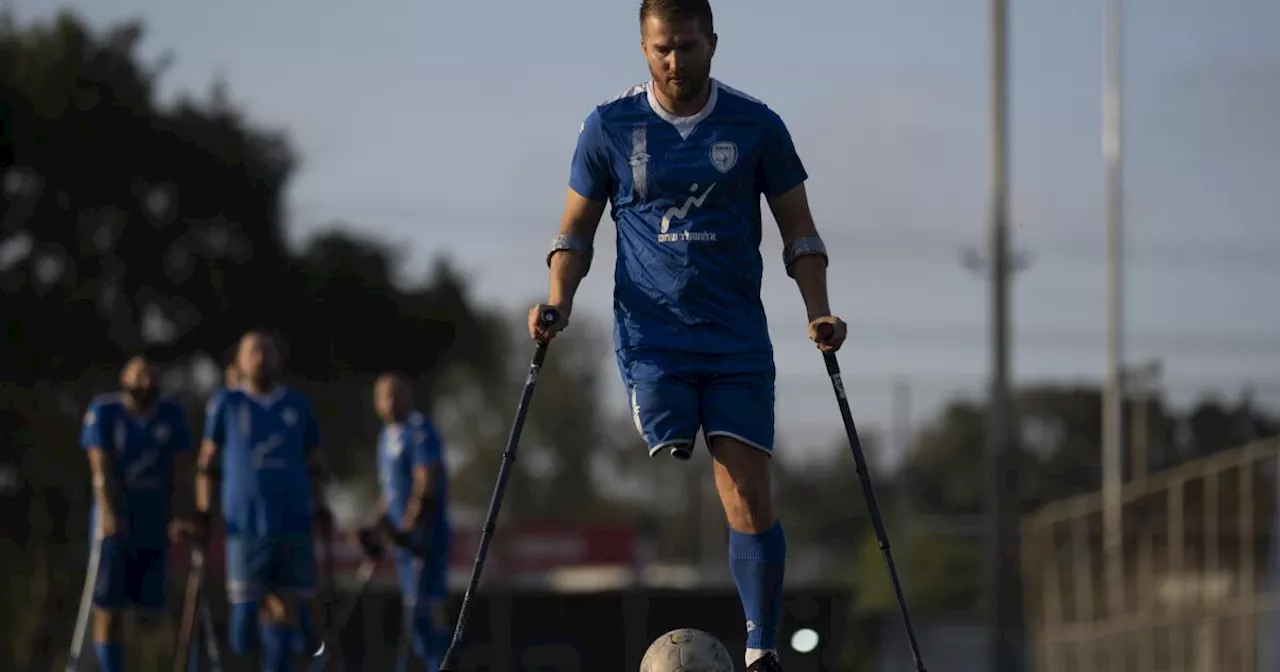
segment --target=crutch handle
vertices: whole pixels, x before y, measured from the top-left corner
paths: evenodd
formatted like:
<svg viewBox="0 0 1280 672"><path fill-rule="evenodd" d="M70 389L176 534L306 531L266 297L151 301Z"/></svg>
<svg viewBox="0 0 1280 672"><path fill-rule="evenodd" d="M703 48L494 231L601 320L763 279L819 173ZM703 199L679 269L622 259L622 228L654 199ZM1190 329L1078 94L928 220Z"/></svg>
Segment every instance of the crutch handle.
<svg viewBox="0 0 1280 672"><path fill-rule="evenodd" d="M557 323L560 319L560 312L556 309L552 307L546 307L540 316L541 326L545 328L549 327Z"/></svg>
<svg viewBox="0 0 1280 672"><path fill-rule="evenodd" d="M835 329L832 324L823 322L817 325L815 329L820 343L825 343L831 339L835 334Z"/></svg>

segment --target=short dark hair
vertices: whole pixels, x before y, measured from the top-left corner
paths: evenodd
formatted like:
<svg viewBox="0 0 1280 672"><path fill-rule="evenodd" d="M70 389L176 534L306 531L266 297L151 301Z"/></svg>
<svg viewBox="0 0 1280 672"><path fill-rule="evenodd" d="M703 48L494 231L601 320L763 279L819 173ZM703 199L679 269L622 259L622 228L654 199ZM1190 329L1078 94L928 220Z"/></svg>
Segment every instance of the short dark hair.
<svg viewBox="0 0 1280 672"><path fill-rule="evenodd" d="M639 12L639 19L642 29L646 19L652 16L669 23L691 20L697 20L702 31L708 35L714 32L713 14L708 0L642 0Z"/></svg>

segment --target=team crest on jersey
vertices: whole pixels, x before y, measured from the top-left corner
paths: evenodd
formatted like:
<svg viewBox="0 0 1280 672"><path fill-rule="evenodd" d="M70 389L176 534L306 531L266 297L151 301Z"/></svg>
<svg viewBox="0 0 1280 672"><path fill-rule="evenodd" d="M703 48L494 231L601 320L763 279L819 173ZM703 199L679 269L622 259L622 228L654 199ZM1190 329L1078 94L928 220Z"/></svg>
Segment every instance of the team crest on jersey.
<svg viewBox="0 0 1280 672"><path fill-rule="evenodd" d="M171 435L171 431L167 424L163 423L158 423L153 429L153 436L157 444L163 445L167 443Z"/></svg>
<svg viewBox="0 0 1280 672"><path fill-rule="evenodd" d="M284 408L281 413L281 418L285 425L291 427L295 426L298 421L298 416L296 411L292 408Z"/></svg>
<svg viewBox="0 0 1280 672"><path fill-rule="evenodd" d="M738 160L738 149L736 143L725 141L720 141L712 144L709 151L709 155L711 163L721 174L726 173L734 167Z"/></svg>

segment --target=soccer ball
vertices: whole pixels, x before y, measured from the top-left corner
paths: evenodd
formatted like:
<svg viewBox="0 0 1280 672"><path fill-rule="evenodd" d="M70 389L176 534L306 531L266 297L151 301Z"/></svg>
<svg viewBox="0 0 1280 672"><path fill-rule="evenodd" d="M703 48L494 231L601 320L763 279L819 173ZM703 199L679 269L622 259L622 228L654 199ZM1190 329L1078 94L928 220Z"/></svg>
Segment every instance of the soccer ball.
<svg viewBox="0 0 1280 672"><path fill-rule="evenodd" d="M694 629L682 628L663 634L648 647L640 666L640 672L734 672L734 666L727 649L718 639L708 633Z"/></svg>

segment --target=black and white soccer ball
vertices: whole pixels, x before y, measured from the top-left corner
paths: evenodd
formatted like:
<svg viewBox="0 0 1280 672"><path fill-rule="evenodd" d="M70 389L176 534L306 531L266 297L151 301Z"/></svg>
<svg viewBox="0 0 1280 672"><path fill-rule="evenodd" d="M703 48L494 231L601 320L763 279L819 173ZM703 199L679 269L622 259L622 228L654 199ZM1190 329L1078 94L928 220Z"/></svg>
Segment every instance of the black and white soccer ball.
<svg viewBox="0 0 1280 672"><path fill-rule="evenodd" d="M682 628L661 635L648 647L640 666L640 672L733 672L735 667L727 649L717 638L703 631L686 628Z"/></svg>

